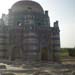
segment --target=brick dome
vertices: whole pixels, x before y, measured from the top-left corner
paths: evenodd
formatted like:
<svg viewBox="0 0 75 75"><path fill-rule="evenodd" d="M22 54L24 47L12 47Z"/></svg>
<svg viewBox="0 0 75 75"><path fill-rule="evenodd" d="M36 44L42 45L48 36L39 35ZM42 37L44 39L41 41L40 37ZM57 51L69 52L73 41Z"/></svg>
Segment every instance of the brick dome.
<svg viewBox="0 0 75 75"><path fill-rule="evenodd" d="M13 13L14 12L31 12L44 13L43 9L40 4L36 3L38 2L31 1L27 1L24 0L16 2L11 8Z"/></svg>

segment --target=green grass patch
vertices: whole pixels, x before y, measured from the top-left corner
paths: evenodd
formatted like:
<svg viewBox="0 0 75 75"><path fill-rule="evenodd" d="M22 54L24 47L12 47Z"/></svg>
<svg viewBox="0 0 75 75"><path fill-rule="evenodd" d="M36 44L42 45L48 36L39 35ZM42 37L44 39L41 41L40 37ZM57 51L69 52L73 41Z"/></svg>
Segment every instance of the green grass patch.
<svg viewBox="0 0 75 75"><path fill-rule="evenodd" d="M67 49L63 48L62 48L60 52L60 56L61 58L66 57L70 56L69 55L69 53Z"/></svg>

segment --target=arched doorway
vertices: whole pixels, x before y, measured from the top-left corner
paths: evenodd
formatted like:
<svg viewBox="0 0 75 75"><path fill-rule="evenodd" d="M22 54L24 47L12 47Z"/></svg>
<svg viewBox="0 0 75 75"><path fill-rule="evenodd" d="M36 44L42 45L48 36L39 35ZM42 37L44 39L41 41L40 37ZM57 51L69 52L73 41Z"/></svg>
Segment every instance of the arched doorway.
<svg viewBox="0 0 75 75"><path fill-rule="evenodd" d="M48 48L42 48L41 51L41 60L44 61L48 61Z"/></svg>
<svg viewBox="0 0 75 75"><path fill-rule="evenodd" d="M22 55L21 57L21 51L23 51L19 48L14 47L12 50L11 57L12 62L13 61L17 60L21 60L22 58L21 59Z"/></svg>

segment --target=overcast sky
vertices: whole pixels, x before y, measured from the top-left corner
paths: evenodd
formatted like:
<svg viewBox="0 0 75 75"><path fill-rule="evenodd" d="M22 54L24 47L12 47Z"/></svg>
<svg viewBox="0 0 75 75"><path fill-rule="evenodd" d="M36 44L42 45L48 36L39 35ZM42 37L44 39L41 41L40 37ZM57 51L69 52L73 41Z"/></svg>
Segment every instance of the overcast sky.
<svg viewBox="0 0 75 75"><path fill-rule="evenodd" d="M35 1L39 3L40 3L44 10L48 10L49 12L49 14L51 26L53 26L53 22L57 20L59 20L60 33L61 43L61 47L75 47L75 0L33 0ZM1 0L0 3L0 18L2 14L2 13L6 13L7 14L8 13L8 9L12 7L11 6L16 2L20 0Z"/></svg>

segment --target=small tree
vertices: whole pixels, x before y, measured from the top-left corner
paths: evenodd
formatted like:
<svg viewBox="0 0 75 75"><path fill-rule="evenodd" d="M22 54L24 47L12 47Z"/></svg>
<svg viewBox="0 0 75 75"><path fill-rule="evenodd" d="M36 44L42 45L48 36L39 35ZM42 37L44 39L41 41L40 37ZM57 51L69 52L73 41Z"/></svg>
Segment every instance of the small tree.
<svg viewBox="0 0 75 75"><path fill-rule="evenodd" d="M75 57L75 48L70 48L69 50L68 48L69 56Z"/></svg>

